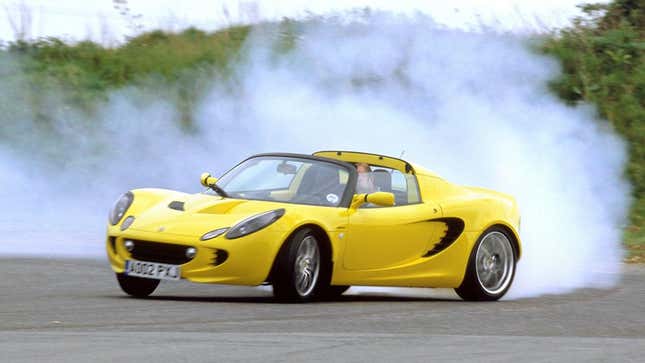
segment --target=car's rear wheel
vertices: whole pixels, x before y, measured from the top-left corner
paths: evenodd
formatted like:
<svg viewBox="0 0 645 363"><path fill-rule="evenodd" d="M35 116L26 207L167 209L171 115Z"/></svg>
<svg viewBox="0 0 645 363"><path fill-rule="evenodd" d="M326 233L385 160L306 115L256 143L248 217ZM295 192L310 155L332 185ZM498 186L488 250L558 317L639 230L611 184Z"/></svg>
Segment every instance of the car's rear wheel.
<svg viewBox="0 0 645 363"><path fill-rule="evenodd" d="M316 236L311 229L306 228L297 232L286 242L278 256L275 267L273 283L273 292L275 297L281 300L290 301L309 301L321 296L325 289L325 284L322 277L324 275L321 246Z"/></svg>
<svg viewBox="0 0 645 363"><path fill-rule="evenodd" d="M479 238L471 253L465 277L461 285L454 290L465 300L474 301L494 301L500 299L509 290L515 274L516 260L516 253L511 242L511 238L504 229L494 226L485 231Z"/></svg>
<svg viewBox="0 0 645 363"><path fill-rule="evenodd" d="M161 280L142 278L131 276L126 275L122 273L116 273L117 280L122 290L126 293L132 296L140 298L146 297L153 293L159 284Z"/></svg>

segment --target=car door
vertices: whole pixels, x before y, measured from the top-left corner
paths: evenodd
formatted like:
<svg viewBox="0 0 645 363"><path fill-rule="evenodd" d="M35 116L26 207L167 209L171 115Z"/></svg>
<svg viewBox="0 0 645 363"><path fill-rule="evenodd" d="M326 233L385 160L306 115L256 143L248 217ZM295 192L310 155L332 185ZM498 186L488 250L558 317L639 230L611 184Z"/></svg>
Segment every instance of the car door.
<svg viewBox="0 0 645 363"><path fill-rule="evenodd" d="M426 204L415 204L403 206L376 208L360 208L350 215L343 263L344 268L348 270L359 270L386 269L404 265L419 259L431 249L445 229L445 224L429 221L435 216L440 217L439 210Z"/></svg>
<svg viewBox="0 0 645 363"><path fill-rule="evenodd" d="M387 186L396 196L397 206L387 207L365 207L350 211L345 250L343 260L343 267L347 270L366 270L394 268L418 260L430 250L445 231L445 224L431 221L431 219L440 218L441 214L439 206L431 202L425 202L421 201L416 177L411 174L404 174L395 170L386 170L382 169L377 171L387 171L391 177L391 185Z"/></svg>

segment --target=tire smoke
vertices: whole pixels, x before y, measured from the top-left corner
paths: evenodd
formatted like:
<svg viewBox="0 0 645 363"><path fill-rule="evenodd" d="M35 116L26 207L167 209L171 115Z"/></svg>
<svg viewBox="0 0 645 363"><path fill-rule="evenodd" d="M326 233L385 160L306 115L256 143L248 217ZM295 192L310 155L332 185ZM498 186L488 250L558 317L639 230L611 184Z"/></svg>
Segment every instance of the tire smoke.
<svg viewBox="0 0 645 363"><path fill-rule="evenodd" d="M0 128L0 193L5 209L0 218L0 254L18 255L95 257L103 254L104 223L113 199L126 190L139 187L168 187L195 193L200 190L198 178L201 171L221 173L243 158L254 153L276 151L311 153L319 149L348 149L399 156L428 167L452 182L496 189L516 196L522 213L521 235L524 252L510 296L515 298L570 291L575 288L613 286L622 259L621 232L629 201L629 186L622 177L626 154L624 144L590 106L567 107L548 91L548 82L560 72L557 63L532 51L530 39L509 35L441 29L428 18L371 14L347 22L341 18L315 19L302 23L292 49L279 51L279 28L270 24L258 25L246 43L244 59L229 80L216 80L195 111L195 132L188 133L177 127L178 111L168 101L149 101L161 92L152 85L115 91L90 121L84 112L65 106L53 91L42 96L54 122L50 129L38 125L22 96L27 88L24 80L0 84L0 98L9 100L3 107L16 107L12 113L3 112Z"/></svg>

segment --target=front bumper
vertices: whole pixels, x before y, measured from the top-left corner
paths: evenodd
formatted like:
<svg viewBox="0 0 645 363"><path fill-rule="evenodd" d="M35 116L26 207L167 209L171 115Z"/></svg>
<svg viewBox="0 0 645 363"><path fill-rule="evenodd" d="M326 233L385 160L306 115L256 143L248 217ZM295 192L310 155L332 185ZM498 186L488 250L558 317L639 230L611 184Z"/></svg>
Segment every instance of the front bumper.
<svg viewBox="0 0 645 363"><path fill-rule="evenodd" d="M207 241L201 241L199 237L178 235L132 230L122 232L109 227L106 245L108 259L113 270L118 273L123 273L126 259L134 259L146 261L177 264L181 265L181 278L191 281L201 283L233 284L238 285L259 285L267 280L275 258L282 244L287 237L286 232L270 228L266 228L258 232L236 239L228 240L223 235ZM136 248L130 253L124 246L125 240L134 240L136 246L138 242L144 243L148 249L146 253L140 253ZM190 247L194 247L198 251L193 259L181 259L181 252ZM154 251L157 246L159 251Z"/></svg>

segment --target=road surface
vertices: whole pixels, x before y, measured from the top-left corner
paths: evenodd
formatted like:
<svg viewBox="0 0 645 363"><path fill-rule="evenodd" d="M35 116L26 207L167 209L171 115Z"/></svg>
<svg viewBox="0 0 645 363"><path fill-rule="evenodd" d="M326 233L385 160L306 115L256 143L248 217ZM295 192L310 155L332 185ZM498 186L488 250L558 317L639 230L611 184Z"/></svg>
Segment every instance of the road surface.
<svg viewBox="0 0 645 363"><path fill-rule="evenodd" d="M120 291L106 261L46 259L14 259L2 258L0 264L0 361L13 362L139 362L330 361L479 361L528 361L642 362L645 355L645 265L625 265L621 284L610 290L580 290L571 294L493 303L468 303L460 301L450 290L418 290L420 295L411 296L404 290L399 296L377 291L349 293L337 301L308 304L283 304L272 301L269 288L254 288L201 285L186 282L162 283L151 298L140 300L127 297Z"/></svg>

